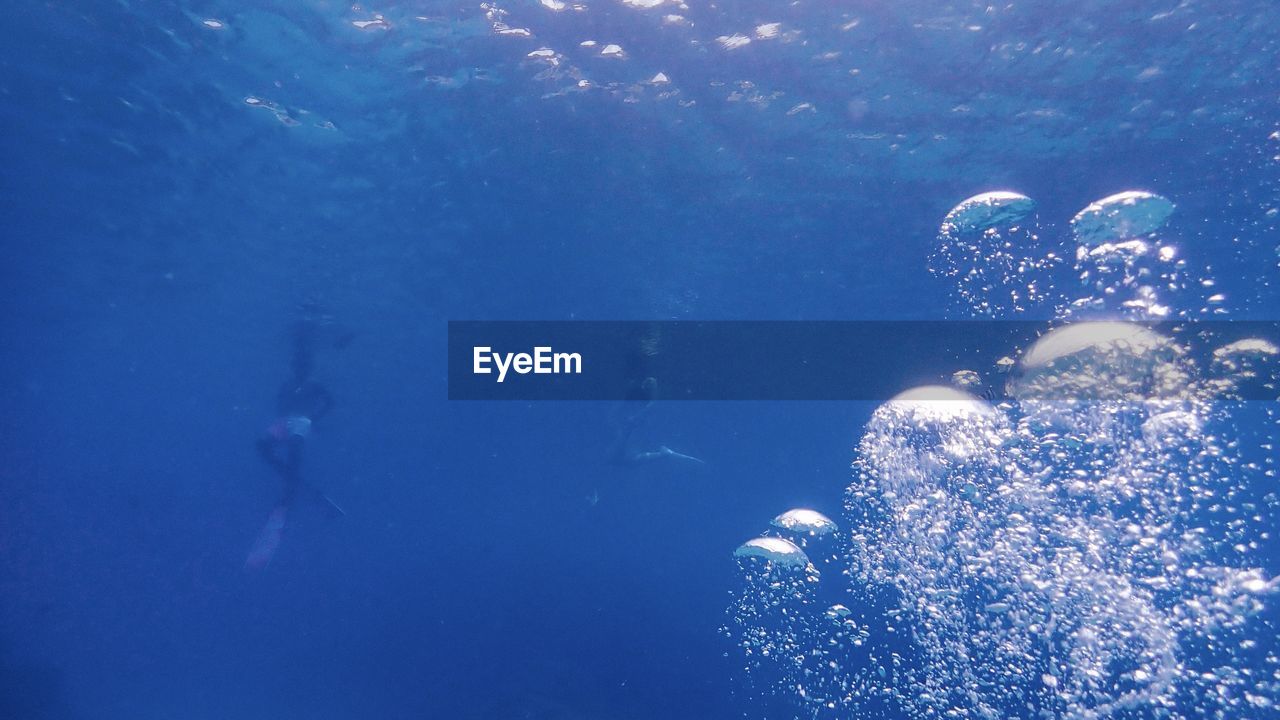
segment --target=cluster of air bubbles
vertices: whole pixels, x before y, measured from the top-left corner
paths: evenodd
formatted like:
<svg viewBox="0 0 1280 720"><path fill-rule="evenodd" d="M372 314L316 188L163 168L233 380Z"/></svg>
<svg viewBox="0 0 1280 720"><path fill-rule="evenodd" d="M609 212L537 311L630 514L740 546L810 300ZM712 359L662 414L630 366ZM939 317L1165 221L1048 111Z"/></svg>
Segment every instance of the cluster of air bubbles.
<svg viewBox="0 0 1280 720"><path fill-rule="evenodd" d="M1212 353L1212 384L1219 394L1229 399L1238 400L1246 398L1269 398L1280 400L1280 349L1275 343L1261 338L1246 338L1219 347Z"/></svg>
<svg viewBox="0 0 1280 720"><path fill-rule="evenodd" d="M741 574L726 628L744 658L744 688L762 708L785 702L796 718L897 717L943 720L1272 717L1280 700L1280 657L1264 616L1280 586L1264 550L1278 511L1274 449L1263 437L1255 448L1233 415L1241 397L1276 397L1280 349L1272 338L1252 337L1200 348L1203 338L1132 320L1187 316L1158 296L1188 270L1155 237L1173 206L1155 194L1131 192L1092 203L1072 220L1083 298L1057 305L1057 326L999 363L1007 394L998 405L983 398L983 377L974 370L956 370L949 385L927 385L901 393L876 409L857 444L841 529L812 511L790 511L773 520L774 530L737 550ZM948 274L978 317L1009 309L1015 296L996 279L1026 287L1006 232L1032 212L1029 199L1003 192L968 200L946 217L939 258L975 266ZM987 267L975 253L983 241L996 243Z"/></svg>
<svg viewBox="0 0 1280 720"><path fill-rule="evenodd" d="M1070 223L1076 243L1075 268L1086 293L1072 303L1077 310L1118 311L1126 317L1141 318L1161 318L1170 316L1170 307L1162 296L1182 290L1184 263L1178 259L1176 248L1170 245L1162 245L1154 235L1168 220L1174 209L1173 203L1159 195L1142 191L1127 191L1112 195L1092 203L1075 215Z"/></svg>
<svg viewBox="0 0 1280 720"><path fill-rule="evenodd" d="M819 564L834 567L840 557L836 523L826 516L811 509L792 509L775 517L767 534L747 541L735 551L743 583L734 596L725 633L734 641L745 662L747 688L762 697L794 697L799 706L821 708L848 694L833 678L834 663L871 633L868 627L860 626L848 608L839 604L823 604L819 591L820 571L805 550L818 551Z"/></svg>
<svg viewBox="0 0 1280 720"><path fill-rule="evenodd" d="M939 231L938 244L930 259L930 269L936 274L952 281L958 303L962 309L990 317L1028 310L1044 303L1048 269L1059 263L1059 258L1052 253L1037 253L1038 236L1025 226L1035 211L1035 202L1030 198L1015 192L995 191L974 196L960 203L947 214Z"/></svg>
<svg viewBox="0 0 1280 720"><path fill-rule="evenodd" d="M1070 218L1070 240L1044 245L1039 234L1028 228L1035 210L1034 201L1025 195L1007 191L988 192L966 199L944 217L929 264L931 272L951 282L956 307L964 316L1007 317L1044 308L1053 310L1056 316L1078 318L1104 315L1132 319L1155 319L1220 314L1225 297L1212 292L1213 279L1191 276L1176 247L1158 237L1175 209L1174 203L1155 193L1131 189L1094 201ZM1207 291L1200 306L1173 310L1180 296L1195 288ZM1064 282L1057 271L1065 265L1064 256L1073 260L1075 283Z"/></svg>

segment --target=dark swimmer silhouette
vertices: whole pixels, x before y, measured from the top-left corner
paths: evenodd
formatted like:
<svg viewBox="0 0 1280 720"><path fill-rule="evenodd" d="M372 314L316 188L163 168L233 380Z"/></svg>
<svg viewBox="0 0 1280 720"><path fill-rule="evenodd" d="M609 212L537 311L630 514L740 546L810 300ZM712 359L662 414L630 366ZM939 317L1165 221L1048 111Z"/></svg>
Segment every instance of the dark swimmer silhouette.
<svg viewBox="0 0 1280 720"><path fill-rule="evenodd" d="M634 435L647 418L657 398L659 389L654 360L660 351L661 325L649 324L644 327L639 337L631 340L627 360L628 364L627 375L632 379L621 402L611 412L608 424L614 434L606 457L610 465L632 467L657 464L666 461L696 465L705 465L704 461L696 457L676 451L665 445L659 445L653 449L638 448ZM599 491L593 489L587 497L588 504L595 505L600 501Z"/></svg>
<svg viewBox="0 0 1280 720"><path fill-rule="evenodd" d="M632 435L643 421L652 407L657 391L657 379L650 376L642 379L628 391L626 399L614 414L612 425L615 431L615 437L609 453L609 462L614 465L627 466L642 465L662 460L671 460L705 464L701 459L675 451L663 444L652 450L640 450L633 447Z"/></svg>
<svg viewBox="0 0 1280 720"><path fill-rule="evenodd" d="M344 511L327 496L305 483L301 472L304 446L314 424L330 412L334 404L332 396L322 384L312 378L316 348L322 332L330 320L319 311L313 302L303 305L301 316L291 327L290 336L292 346L290 378L280 386L276 399L276 419L258 440L256 446L259 457L278 475L282 483L282 495L269 516L246 560L246 568L262 569L270 562L279 546L290 511L304 494L313 496L334 514L345 515ZM344 333L333 342L334 347L343 348L350 342L351 336Z"/></svg>

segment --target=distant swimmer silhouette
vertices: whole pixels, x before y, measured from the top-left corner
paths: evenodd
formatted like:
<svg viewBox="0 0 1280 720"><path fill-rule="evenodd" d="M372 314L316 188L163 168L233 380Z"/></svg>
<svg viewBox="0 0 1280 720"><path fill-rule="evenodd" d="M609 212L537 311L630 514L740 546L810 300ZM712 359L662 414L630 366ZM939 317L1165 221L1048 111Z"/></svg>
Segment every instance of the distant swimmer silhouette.
<svg viewBox="0 0 1280 720"><path fill-rule="evenodd" d="M292 325L290 337L292 345L290 378L280 386L276 399L276 419L256 442L256 449L263 462L276 472L282 482L282 495L270 514L246 560L246 568L261 569L270 562L279 546L289 513L305 490L336 514L346 514L333 501L304 482L301 473L303 446L312 429L313 423L329 413L335 403L326 388L311 377L314 367L314 356L321 328L328 324L328 318L321 314L314 303L303 304L301 317ZM352 336L344 333L334 341L334 347L346 347Z"/></svg>
<svg viewBox="0 0 1280 720"><path fill-rule="evenodd" d="M614 413L613 424L615 431L615 438L609 454L609 460L611 464L623 466L638 466L664 460L682 461L698 464L706 464L700 459L674 450L662 444L653 450L639 450L634 448L632 437L636 429L640 426L652 407L657 388L657 380L652 377L646 377L629 390L623 405Z"/></svg>
<svg viewBox="0 0 1280 720"><path fill-rule="evenodd" d="M654 364L660 352L662 325L655 323L641 325L640 334L628 343L630 350L627 356L627 376L633 378L621 404L614 411L610 423L614 431L614 437L609 454L609 463L621 466L634 466L650 464L661 461L676 461L701 465L705 463L698 458L673 450L663 444L652 450L636 449L634 445L633 435L648 415L657 396L658 384Z"/></svg>

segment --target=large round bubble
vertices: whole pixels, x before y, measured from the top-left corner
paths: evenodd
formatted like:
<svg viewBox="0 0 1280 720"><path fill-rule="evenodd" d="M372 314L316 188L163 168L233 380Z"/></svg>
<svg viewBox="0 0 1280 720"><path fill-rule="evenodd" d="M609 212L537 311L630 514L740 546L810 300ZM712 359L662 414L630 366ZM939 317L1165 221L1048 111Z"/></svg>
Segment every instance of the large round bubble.
<svg viewBox="0 0 1280 720"><path fill-rule="evenodd" d="M946 216L943 223L943 233L954 232L984 231L996 227L1014 225L1026 219L1036 209L1033 199L1019 193L1008 191L992 191L973 196L965 200L952 209Z"/></svg>
<svg viewBox="0 0 1280 720"><path fill-rule="evenodd" d="M1162 196L1147 191L1124 191L1091 203L1071 219L1071 226L1079 242L1089 246L1137 238L1155 231L1165 224L1175 208L1174 204Z"/></svg>
<svg viewBox="0 0 1280 720"><path fill-rule="evenodd" d="M809 566L809 561L803 550L785 539L770 537L763 537L748 541L735 550L734 555L741 558L756 558L765 560L784 568L803 568Z"/></svg>
<svg viewBox="0 0 1280 720"><path fill-rule="evenodd" d="M1136 324L1105 321L1076 323L1052 330L1034 343L1022 358L1021 373L1010 384L1010 394L1024 402L1053 400L1064 402L1123 398L1135 401L1153 397L1169 397L1183 394L1192 386L1189 370L1179 361L1183 354L1179 345L1158 333Z"/></svg>
<svg viewBox="0 0 1280 720"><path fill-rule="evenodd" d="M837 530L837 524L826 516L814 510L797 508L790 510L774 518L771 524L776 527L794 532L816 536L829 535Z"/></svg>

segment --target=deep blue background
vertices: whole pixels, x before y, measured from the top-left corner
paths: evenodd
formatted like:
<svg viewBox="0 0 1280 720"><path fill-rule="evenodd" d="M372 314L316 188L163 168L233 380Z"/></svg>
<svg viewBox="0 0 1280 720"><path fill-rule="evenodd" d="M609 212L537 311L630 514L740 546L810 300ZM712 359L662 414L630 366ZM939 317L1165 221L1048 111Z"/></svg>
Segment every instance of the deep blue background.
<svg viewBox="0 0 1280 720"><path fill-rule="evenodd" d="M947 289L923 270L939 219L964 196L1006 186L1037 198L1047 245L1063 244L1065 220L1093 199L1132 187L1156 189L1180 206L1168 235L1195 267L1209 265L1237 315L1276 316L1277 178L1277 8L1273 2L1234 2L1054 3L987 14L982 3L743 4L683 11L692 27L662 25L660 14L607 3L556 15L529 1L504 7L534 38L496 36L478 4L418 3L356 9L339 2L263 3L251 10L216 2L19 3L8 9L0 43L0 705L17 717L516 717L723 718L739 716L719 624L734 577L729 551L783 508L808 504L835 514L867 404L662 405L640 435L704 457L709 466L622 471L606 465L606 405L449 404L445 399L445 322L449 319L858 319L942 317ZM342 522L300 512L268 572L247 575L240 564L278 489L251 451L288 366L284 329L302 298L316 297L358 337L348 350L321 355L318 373L339 400L308 446L308 476L347 507ZM714 38L773 20L802 35L725 52ZM527 52L553 46L579 74L543 80ZM605 62L577 45L583 38L623 44L627 58ZM391 30L359 31L350 22L385 12ZM290 127L245 97L266 98L299 124ZM779 95L766 107L730 98L734 91ZM641 82L665 71L678 96ZM549 98L582 76L591 90ZM460 78L454 89L427 78Z"/></svg>

